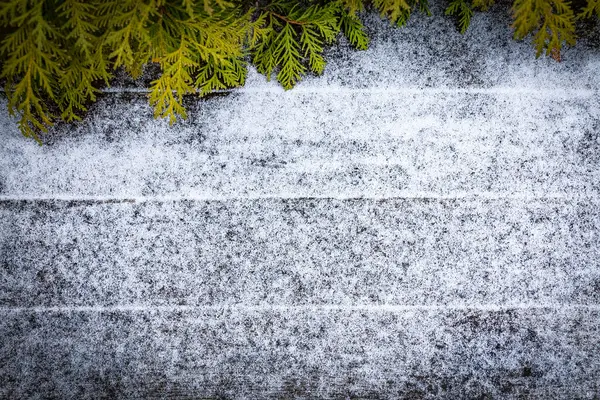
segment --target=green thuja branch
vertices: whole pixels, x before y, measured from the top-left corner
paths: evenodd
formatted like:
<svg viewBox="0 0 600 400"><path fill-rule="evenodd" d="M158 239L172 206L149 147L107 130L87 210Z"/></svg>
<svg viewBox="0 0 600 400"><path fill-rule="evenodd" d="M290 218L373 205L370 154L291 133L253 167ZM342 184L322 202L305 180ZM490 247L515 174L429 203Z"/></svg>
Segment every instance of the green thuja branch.
<svg viewBox="0 0 600 400"><path fill-rule="evenodd" d="M3 24L14 29L11 34L5 37L0 47L0 54L5 57L0 76L6 80L6 91L8 99L8 107L10 114L20 114L19 128L25 136L34 138L39 141L37 132L46 131L52 123L53 116L44 97L48 99L51 103L56 101L57 79L61 74L61 64L65 59L66 55L59 43L60 34L58 29L45 15L42 2L16 1L0 13Z"/></svg>
<svg viewBox="0 0 600 400"><path fill-rule="evenodd" d="M492 6L495 4L495 0L473 0L472 3L472 7L475 9L482 11L486 11Z"/></svg>
<svg viewBox="0 0 600 400"><path fill-rule="evenodd" d="M471 3L467 0L451 0L450 5L446 8L445 13L447 15L458 16L458 25L460 33L464 34L470 24L473 13L473 9Z"/></svg>
<svg viewBox="0 0 600 400"><path fill-rule="evenodd" d="M366 50L369 43L369 39L367 35L364 30L364 26L360 20L356 15L349 12L344 11L341 15L341 27L344 34L352 46L360 50Z"/></svg>
<svg viewBox="0 0 600 400"><path fill-rule="evenodd" d="M398 26L404 26L408 21L413 10L417 9L429 15L430 15L428 0L372 0L372 4L380 13L381 17L389 19L390 21Z"/></svg>
<svg viewBox="0 0 600 400"><path fill-rule="evenodd" d="M292 15L300 24L299 28L301 32L300 39L301 46L304 58L307 59L309 68L315 73L319 74L323 73L326 64L322 54L324 44L333 44L340 30L339 14L340 10L338 3L332 3L323 7L314 6L297 15Z"/></svg>
<svg viewBox="0 0 600 400"><path fill-rule="evenodd" d="M470 25L475 10L486 11L495 3L495 0L451 0L445 11L445 15L449 15L457 17L458 28L461 34L465 33Z"/></svg>
<svg viewBox="0 0 600 400"><path fill-rule="evenodd" d="M600 19L600 0L588 0L588 2L579 15L580 18L590 18L594 16L595 16Z"/></svg>
<svg viewBox="0 0 600 400"><path fill-rule="evenodd" d="M160 67L160 75L151 83L148 96L156 117L168 118L171 123L186 115L183 99L185 95L197 94L202 96L215 91L241 86L245 82L248 62L269 78L275 76L285 89L290 89L307 73L322 74L327 66L323 51L343 34L356 49L366 49L370 43L361 19L371 9L398 26L405 25L415 9L430 15L427 0L259 0L250 2L242 0L0 0L0 78L4 81L9 113L19 116L18 126L24 135L39 140L39 134L58 120L70 121L79 119L96 97L101 87L109 84L114 70L122 69L134 78L140 76L145 65L153 62ZM514 0L512 7L514 35L517 40L531 35L538 56L544 53L560 60L561 46L575 44L575 18L600 17L600 0L588 0L576 13L567 0ZM475 11L486 11L495 0L449 0L446 14L458 17L458 29L464 34Z"/></svg>
<svg viewBox="0 0 600 400"><path fill-rule="evenodd" d="M93 23L96 9L94 5L84 1L68 0L58 6L57 10L60 20L64 22L61 27L65 40L73 44L66 49L67 56L62 67L62 74L58 80L59 90L57 102L61 112L61 118L66 121L70 121L81 118L76 114L87 110L86 104L95 100L98 89L94 86L94 82L101 80L107 85L111 76L101 47L100 40L96 35L97 29Z"/></svg>
<svg viewBox="0 0 600 400"><path fill-rule="evenodd" d="M297 37L297 33L290 22L284 22L283 27L273 42L275 49L273 53L277 64L281 67L277 75L277 79L285 89L291 89L297 82L306 69L301 62L300 47Z"/></svg>
<svg viewBox="0 0 600 400"><path fill-rule="evenodd" d="M184 95L195 93L204 95L215 90L224 89L243 85L246 74L243 45L246 38L249 15L242 13L240 9L235 7L219 8L227 3L221 2L208 8L205 1L200 7L184 3L181 7L173 6L162 8L159 21L154 25L152 37L158 38L151 43L153 49L152 59L160 63L162 74L158 79L152 82L149 98L155 110L155 116L168 117L171 123L175 122L177 115L185 118L186 114L182 104Z"/></svg>
<svg viewBox="0 0 600 400"><path fill-rule="evenodd" d="M308 70L320 75L324 71L325 63L323 56L324 45L333 43L341 29L340 23L341 15L345 12L341 3L333 2L323 5L314 5L304 8L300 7L296 1L274 3L269 7L261 10L258 19L261 23L256 28L258 32L251 50L253 61L256 65L258 70L269 78L277 69L277 79L286 90L292 88ZM361 27L355 23L353 35Z"/></svg>
<svg viewBox="0 0 600 400"><path fill-rule="evenodd" d="M512 8L513 12L513 19L514 37L517 39L522 39L533 33L533 42L536 49L536 57L538 57L545 51L546 55L550 55L557 60L560 60L560 52L564 43L571 45L575 45L575 16L573 11L568 3L562 0L515 0Z"/></svg>
<svg viewBox="0 0 600 400"><path fill-rule="evenodd" d="M247 71L245 62L238 58L232 58L218 62L210 61L200 68L198 76L196 80L196 87L200 89L201 95L205 95L214 91L226 89L241 86L245 83L245 80Z"/></svg>
<svg viewBox="0 0 600 400"><path fill-rule="evenodd" d="M364 11L364 5L362 0L342 0L341 4L340 19L340 26L345 36L351 45L360 50L364 50L368 48L369 39L364 29L364 26L359 18L358 14Z"/></svg>

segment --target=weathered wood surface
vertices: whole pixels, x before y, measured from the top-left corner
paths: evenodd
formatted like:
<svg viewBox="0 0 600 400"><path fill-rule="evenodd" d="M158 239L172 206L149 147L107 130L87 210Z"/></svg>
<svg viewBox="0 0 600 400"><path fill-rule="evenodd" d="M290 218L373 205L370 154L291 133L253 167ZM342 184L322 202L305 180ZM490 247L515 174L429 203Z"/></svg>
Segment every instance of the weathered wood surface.
<svg viewBox="0 0 600 400"><path fill-rule="evenodd" d="M534 58L529 44L512 42L503 10L476 16L471 31L463 38L446 18L415 18L405 30L394 30L373 19L369 25L374 37L371 50L357 53L345 47L332 51L326 76L306 80L296 90L285 92L251 72L247 88L190 104L190 120L173 126L153 119L142 95L124 87L104 96L81 124L58 126L42 147L19 136L14 122L2 110L0 134L0 398L599 398L600 390L600 62L598 50L586 44L565 52L563 63Z"/></svg>

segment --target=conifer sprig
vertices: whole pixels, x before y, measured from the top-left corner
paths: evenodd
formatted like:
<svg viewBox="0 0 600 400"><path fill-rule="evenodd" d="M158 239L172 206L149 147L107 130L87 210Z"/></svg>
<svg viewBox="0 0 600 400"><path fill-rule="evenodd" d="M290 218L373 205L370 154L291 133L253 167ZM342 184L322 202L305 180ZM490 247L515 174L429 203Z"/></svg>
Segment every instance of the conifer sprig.
<svg viewBox="0 0 600 400"><path fill-rule="evenodd" d="M580 18L591 18L595 16L600 19L600 0L588 0L588 2L579 15Z"/></svg>
<svg viewBox="0 0 600 400"><path fill-rule="evenodd" d="M341 0L341 4L343 8L347 13L351 15L355 15L360 12L364 11L365 6L362 0Z"/></svg>
<svg viewBox="0 0 600 400"><path fill-rule="evenodd" d="M400 27L405 25L408 21L413 10L417 9L425 14L430 15L428 0L372 0L373 6L380 12L381 17L390 19L388 20Z"/></svg>
<svg viewBox="0 0 600 400"><path fill-rule="evenodd" d="M382 17L389 18L392 22L396 23L399 21L403 21L405 20L404 16L406 12L410 13L411 8L407 0L373 0L373 4L379 11Z"/></svg>
<svg viewBox="0 0 600 400"><path fill-rule="evenodd" d="M307 73L322 74L327 66L323 51L343 34L356 49L366 49L370 43L361 19L365 11L374 10L395 25L404 26L415 9L430 15L427 0L259 0L255 2L240 0L0 0L0 79L4 79L9 113L19 115L19 127L24 135L39 140L38 135L58 120L78 120L94 100L101 87L109 84L114 70L122 68L134 78L141 75L145 64L156 63L162 72L151 84L148 96L156 117L168 118L171 123L186 115L182 97L193 94L205 95L218 90L244 85L249 61L268 78L274 75L285 89L290 89ZM537 57L544 53L560 60L561 47L575 44L575 19L600 17L600 0L588 0L577 16L568 0L513 0L514 38L522 39L531 35ZM475 11L484 11L494 4L494 0L448 0L447 14L457 16L459 29L463 33L467 30Z"/></svg>
<svg viewBox="0 0 600 400"><path fill-rule="evenodd" d="M495 4L495 0L473 0L472 3L472 7L475 9L482 11L486 11Z"/></svg>
<svg viewBox="0 0 600 400"><path fill-rule="evenodd" d="M172 5L163 9L156 24L151 27L150 38L157 38L150 43L152 59L159 63L163 74L152 83L149 99L155 110L155 116L168 117L171 124L176 121L177 116L186 117L183 101L183 95L197 93L203 96L211 91L244 85L246 70L243 46L249 25L249 15L236 7L216 8L229 3L221 2L208 8L204 1L200 7L184 3L181 7Z"/></svg>
<svg viewBox="0 0 600 400"><path fill-rule="evenodd" d="M531 33L534 34L533 41L536 51L536 57L539 57L543 52L559 61L561 48L564 44L575 45L575 15L568 3L562 0L515 0L512 8L514 21L513 26L515 39L523 39Z"/></svg>
<svg viewBox="0 0 600 400"><path fill-rule="evenodd" d="M95 101L98 90L93 83L101 80L107 85L111 77L101 49L100 39L97 35L98 28L93 23L96 9L95 5L84 1L72 0L67 0L56 8L60 19L64 21L61 27L65 40L73 44L66 49L67 56L62 67L62 74L58 80L58 85L61 89L58 95L57 102L61 112L60 118L68 122L81 119L78 114L87 110L86 103Z"/></svg>
<svg viewBox="0 0 600 400"><path fill-rule="evenodd" d="M45 100L46 97L50 102L55 102L57 89L56 78L61 72L61 63L65 58L65 52L58 43L59 33L56 27L46 19L43 10L43 3L20 2L6 12L1 12L4 22L8 18L13 18L7 23L15 28L12 34L5 37L0 47L0 54L6 55L0 77L7 79L8 107L11 114L20 114L19 128L25 136L34 138L39 141L38 132L47 130L52 123L53 117Z"/></svg>
<svg viewBox="0 0 600 400"><path fill-rule="evenodd" d="M464 34L469 26L473 15L473 9L471 3L467 0L452 0L447 8L446 7L445 14L448 15L458 16L458 25L460 33Z"/></svg>
<svg viewBox="0 0 600 400"><path fill-rule="evenodd" d="M269 78L277 69L277 79L285 89L291 89L308 70L320 75L325 69L325 61L322 55L324 49L324 45L333 43L341 30L341 14L345 12L340 2L333 2L323 5L316 4L305 8L300 7L296 1L275 2L269 7L262 10L259 19L264 24L259 27L260 33L251 50L254 62L258 70ZM361 29L356 24L353 29Z"/></svg>
<svg viewBox="0 0 600 400"><path fill-rule="evenodd" d="M457 17L457 23L460 33L464 35L469 27L475 11L487 11L495 2L495 0L450 0L449 4L445 11L445 15L451 15Z"/></svg>
<svg viewBox="0 0 600 400"><path fill-rule="evenodd" d="M369 38L365 32L364 27L362 23L356 14L349 11L343 11L341 15L341 27L344 34L352 46L360 50L366 50L368 46L369 42Z"/></svg>

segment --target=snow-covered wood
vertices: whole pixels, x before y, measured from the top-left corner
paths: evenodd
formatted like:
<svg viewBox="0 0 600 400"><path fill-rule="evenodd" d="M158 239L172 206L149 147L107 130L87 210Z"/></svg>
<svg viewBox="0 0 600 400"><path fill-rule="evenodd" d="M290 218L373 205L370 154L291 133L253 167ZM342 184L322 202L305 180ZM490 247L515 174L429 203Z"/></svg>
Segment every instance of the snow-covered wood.
<svg viewBox="0 0 600 400"><path fill-rule="evenodd" d="M0 112L0 398L199 398L206 397L247 398L596 398L600 393L600 148L600 55L583 41L577 49L565 51L562 63L534 58L528 43L512 42L506 14L499 10L476 16L466 37L459 36L448 19L416 17L405 29L395 30L372 18L368 26L374 38L370 51L355 52L345 46L331 51L325 76L308 79L287 93L251 70L247 87L189 104L189 120L172 126L153 119L141 87L126 81L104 94L82 123L57 126L40 146L19 136L14 120Z"/></svg>

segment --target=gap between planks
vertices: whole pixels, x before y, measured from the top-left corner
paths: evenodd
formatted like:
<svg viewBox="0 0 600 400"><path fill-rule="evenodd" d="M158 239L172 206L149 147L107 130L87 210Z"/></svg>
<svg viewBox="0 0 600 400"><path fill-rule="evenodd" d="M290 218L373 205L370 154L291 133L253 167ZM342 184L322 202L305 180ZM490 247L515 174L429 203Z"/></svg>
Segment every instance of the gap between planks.
<svg viewBox="0 0 600 400"><path fill-rule="evenodd" d="M462 304L432 305L408 305L374 304L339 305L323 304L283 305L268 304L264 305L252 305L234 304L189 306L185 305L124 305L102 306L43 306L21 307L0 307L0 313L95 313L118 312L177 312L200 311L256 311L260 312L275 311L307 311L324 312L347 311L382 312L395 313L421 311L488 311L533 310L551 310L556 311L560 310L571 311L579 310L594 311L600 311L600 304L566 304L544 303L537 304L523 303L516 304L476 304L472 305Z"/></svg>
<svg viewBox="0 0 600 400"><path fill-rule="evenodd" d="M485 94L506 95L529 94L539 94L554 98L577 97L588 97L597 95L600 90L596 89L571 89L573 88L548 89L529 87L500 87L478 88L434 87L384 87L358 88L334 86L316 87L311 86L305 87L299 86L289 91L277 86L271 86L269 87L247 87L219 90L210 93L208 94L251 93L266 93L285 94L304 93L327 94L382 94L386 93L393 94ZM101 93L125 94L130 93L150 93L150 89L146 88L120 88L119 87L102 89Z"/></svg>
<svg viewBox="0 0 600 400"><path fill-rule="evenodd" d="M273 86L264 86L262 87L246 87L218 90L208 93L207 96L214 94L247 93L270 93L291 95L295 93L336 94L419 94L489 94L502 95L537 94L555 98L580 97L590 97L598 94L600 89L570 88L560 88L556 89L550 88L522 87L484 87L480 88L434 87L381 87L359 88L332 86L328 87L298 86L291 90L286 90L281 87ZM142 87L109 87L98 90L103 94L149 94L151 89ZM0 93L5 93L4 88L0 88ZM196 94L201 93L197 90Z"/></svg>
<svg viewBox="0 0 600 400"><path fill-rule="evenodd" d="M367 200L376 201L399 200L429 200L436 201L455 200L478 201L484 200L501 201L505 200L528 201L544 200L573 201L585 201L592 202L598 200L600 193L595 193L576 195L570 195L563 193L518 194L491 192L461 192L445 195L427 192L412 192L410 193L396 193L388 195L339 195L335 196L321 195L297 195L291 194L271 195L221 196L187 195L141 196L105 196L83 195L45 195L37 196L15 195L0 195L0 203L25 202L53 202L112 203L149 203L194 201L203 202L249 201L262 200L329 200L348 201Z"/></svg>

